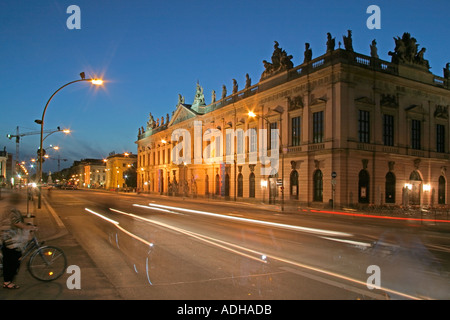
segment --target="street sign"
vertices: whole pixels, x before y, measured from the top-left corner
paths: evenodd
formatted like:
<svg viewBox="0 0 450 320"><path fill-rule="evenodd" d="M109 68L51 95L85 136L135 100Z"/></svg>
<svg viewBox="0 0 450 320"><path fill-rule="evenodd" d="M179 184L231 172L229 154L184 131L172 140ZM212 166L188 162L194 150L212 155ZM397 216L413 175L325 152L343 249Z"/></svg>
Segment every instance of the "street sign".
<svg viewBox="0 0 450 320"><path fill-rule="evenodd" d="M332 176L333 179L337 177L337 173L333 171L331 176Z"/></svg>

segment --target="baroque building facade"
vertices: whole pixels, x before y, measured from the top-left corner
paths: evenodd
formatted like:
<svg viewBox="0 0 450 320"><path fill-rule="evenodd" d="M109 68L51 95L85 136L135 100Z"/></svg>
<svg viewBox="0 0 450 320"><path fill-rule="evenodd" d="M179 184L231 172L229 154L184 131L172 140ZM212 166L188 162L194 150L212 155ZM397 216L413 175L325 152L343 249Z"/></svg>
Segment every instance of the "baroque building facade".
<svg viewBox="0 0 450 320"><path fill-rule="evenodd" d="M447 168L450 163L448 107L450 103L449 64L444 69L443 77L429 72L429 65L414 38L408 33L396 38L391 62L379 59L375 39L370 46L370 56L355 52L352 47L351 30L343 38L344 48L335 49L335 39L328 34L325 54L313 59L309 44L305 44L304 60L302 64L294 66L289 55L275 43L271 62L263 60L264 70L258 83L252 84L247 74L245 87L239 91L237 81L233 79L233 88L230 95L223 85L221 98L216 100L214 92L211 104L206 104L202 88L198 83L194 102L187 105L181 95L173 113L155 121L151 114L145 127L140 127L136 143L138 151L138 191L143 192L176 196L213 197L242 201L258 201L277 205L298 207L307 206L407 205L430 206L445 205L449 202L448 177Z"/></svg>

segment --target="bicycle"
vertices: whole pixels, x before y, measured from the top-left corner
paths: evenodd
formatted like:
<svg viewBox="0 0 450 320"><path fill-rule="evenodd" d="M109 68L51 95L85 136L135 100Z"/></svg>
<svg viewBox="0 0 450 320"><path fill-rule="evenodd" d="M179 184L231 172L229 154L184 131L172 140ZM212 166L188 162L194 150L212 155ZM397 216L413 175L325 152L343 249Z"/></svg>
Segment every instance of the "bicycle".
<svg viewBox="0 0 450 320"><path fill-rule="evenodd" d="M57 247L49 245L43 246L44 242L39 242L35 234L32 237L27 243L20 259L21 263L30 255L27 266L27 269L34 278L39 280L49 282L57 279L65 272L67 265L67 259L63 250ZM3 274L3 257L0 249L0 273Z"/></svg>

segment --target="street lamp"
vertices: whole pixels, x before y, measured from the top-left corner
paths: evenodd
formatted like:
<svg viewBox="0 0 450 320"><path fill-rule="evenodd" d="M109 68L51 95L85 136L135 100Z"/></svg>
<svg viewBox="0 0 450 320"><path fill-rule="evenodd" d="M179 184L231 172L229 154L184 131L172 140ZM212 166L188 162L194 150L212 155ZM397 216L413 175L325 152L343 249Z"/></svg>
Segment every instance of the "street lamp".
<svg viewBox="0 0 450 320"><path fill-rule="evenodd" d="M61 90L65 87L74 83L85 81L91 82L94 85L102 85L104 80L98 79L85 79L85 72L80 72L81 79L75 80L65 84L56 90L51 96L47 102L43 111L42 118L34 121L41 126L40 143L40 147L39 151L40 155L39 160L39 195L38 208L41 209L41 197L42 169L43 147L43 143L44 137L43 139L44 127L44 119L46 111L50 102L55 95Z"/></svg>
<svg viewBox="0 0 450 320"><path fill-rule="evenodd" d="M282 196L281 203L281 211L284 211L284 152L282 144L282 138L281 134L278 134L279 142L279 150L281 151L282 157L282 162L281 183L281 192ZM283 108L280 106L278 106L272 110L279 114L280 118L279 117L280 125L280 131L282 134L282 118ZM266 121L266 122L269 128L270 126L270 121L265 117L264 116L255 114L253 111L249 111L247 116L254 118L256 117L261 118Z"/></svg>

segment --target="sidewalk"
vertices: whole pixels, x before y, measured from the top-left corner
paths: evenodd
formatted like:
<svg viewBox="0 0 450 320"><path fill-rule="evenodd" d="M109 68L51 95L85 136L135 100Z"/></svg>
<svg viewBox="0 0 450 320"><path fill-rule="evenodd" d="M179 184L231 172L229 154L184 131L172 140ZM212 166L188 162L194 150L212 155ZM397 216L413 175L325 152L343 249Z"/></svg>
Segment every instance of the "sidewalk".
<svg viewBox="0 0 450 320"><path fill-rule="evenodd" d="M6 208L10 205L9 198L12 192L21 192L22 199L18 208L26 217L27 213L31 216L30 220L38 227L37 236L40 241L45 241L45 244L57 246L64 250L69 267L74 260L81 271L81 290L67 288L67 281L71 273L64 274L57 280L50 282L44 282L37 280L31 276L27 269L28 258L23 261L18 274L14 282L20 286L20 289L10 290L0 288L0 300L75 300L79 299L88 300L116 300L121 298L117 291L111 283L93 261L76 240L67 230L57 214L47 203L44 196L42 198L41 209L37 209L37 199L27 202L25 189L21 191L2 189L0 203L0 213L3 213Z"/></svg>

